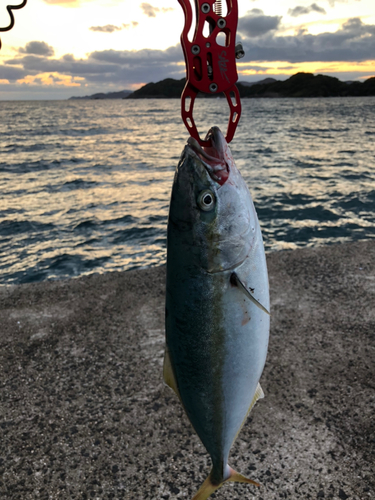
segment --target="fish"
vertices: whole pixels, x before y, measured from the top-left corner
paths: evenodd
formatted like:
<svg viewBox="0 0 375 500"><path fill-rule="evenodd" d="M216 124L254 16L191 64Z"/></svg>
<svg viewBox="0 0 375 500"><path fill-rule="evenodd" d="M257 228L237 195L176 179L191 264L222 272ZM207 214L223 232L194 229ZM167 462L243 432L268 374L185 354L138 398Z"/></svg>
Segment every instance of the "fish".
<svg viewBox="0 0 375 500"><path fill-rule="evenodd" d="M249 190L234 162L230 149L219 127L212 127L205 138L211 142L211 146L202 148L194 138L190 137L183 151L175 173L172 189L167 232L166 308L165 313L166 341L163 374L165 383L176 393L195 431L211 457L212 470L192 500L205 500L227 481L243 482L258 486L259 484L231 468L228 463L230 449L256 401L265 396L259 383L267 355L270 320L269 288L265 252L259 223Z"/></svg>

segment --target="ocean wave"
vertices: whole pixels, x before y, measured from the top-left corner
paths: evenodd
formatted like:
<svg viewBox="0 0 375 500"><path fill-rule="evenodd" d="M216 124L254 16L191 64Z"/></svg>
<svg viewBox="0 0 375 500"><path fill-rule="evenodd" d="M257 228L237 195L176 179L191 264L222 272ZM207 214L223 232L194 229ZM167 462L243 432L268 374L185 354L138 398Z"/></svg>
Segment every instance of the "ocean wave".
<svg viewBox="0 0 375 500"><path fill-rule="evenodd" d="M180 116L179 100L121 101L4 103L0 109L1 156L0 251L0 283L19 283L75 277L96 272L110 272L162 264L166 257L166 233L170 192L176 167L187 138ZM373 123L374 98L359 98L354 100L318 99L313 100L285 99L244 100L241 121L231 146L235 160L252 193L268 251L375 238L375 181L372 170L374 156L370 139L375 133ZM214 124L227 126L227 110L222 99L206 100L199 101L199 129L203 134ZM1 116L13 117L5 123Z"/></svg>
<svg viewBox="0 0 375 500"><path fill-rule="evenodd" d="M54 225L50 223L42 223L35 221L22 220L7 219L0 221L0 236L10 236L14 237L15 235L25 233L30 234L44 232L50 232L54 229Z"/></svg>

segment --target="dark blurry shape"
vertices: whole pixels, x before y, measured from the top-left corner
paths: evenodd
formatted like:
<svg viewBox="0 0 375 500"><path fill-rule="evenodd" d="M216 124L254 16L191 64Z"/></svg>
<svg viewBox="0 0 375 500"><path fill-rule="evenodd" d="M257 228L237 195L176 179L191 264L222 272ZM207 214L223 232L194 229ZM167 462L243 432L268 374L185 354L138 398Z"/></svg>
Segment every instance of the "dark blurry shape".
<svg viewBox="0 0 375 500"><path fill-rule="evenodd" d="M242 43L240 42L236 44L235 49L236 59L240 59L244 57L245 55L245 54Z"/></svg>
<svg viewBox="0 0 375 500"><path fill-rule="evenodd" d="M15 22L14 17L12 10L17 10L22 8L26 5L27 1L28 0L24 0L20 5L8 5L6 8L10 17L10 22L8 26L3 28L4 27L0 27L0 32L5 32L11 30L13 27ZM0 40L0 51L2 46L1 39Z"/></svg>

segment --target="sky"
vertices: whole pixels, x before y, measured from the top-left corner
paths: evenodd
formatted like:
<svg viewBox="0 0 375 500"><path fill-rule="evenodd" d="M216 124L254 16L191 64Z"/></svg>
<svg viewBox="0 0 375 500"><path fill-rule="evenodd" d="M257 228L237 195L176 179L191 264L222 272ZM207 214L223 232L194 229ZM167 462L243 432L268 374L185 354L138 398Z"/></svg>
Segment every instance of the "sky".
<svg viewBox="0 0 375 500"><path fill-rule="evenodd" d="M151 81L155 82L169 77L179 79L185 77L185 65L179 38L184 25L183 11L177 0L152 0L148 2L132 0L29 0L24 9L14 10L15 24L12 30L0 33L2 44L0 52L0 100L25 99L59 99L127 89L134 90ZM283 80L300 71L334 76L343 81L364 80L375 75L375 0L238 0L239 16L237 40L242 41L246 56L237 63L239 81L258 81L268 77ZM8 26L10 19L6 8L8 4L19 5L23 0L0 0L0 28Z"/></svg>

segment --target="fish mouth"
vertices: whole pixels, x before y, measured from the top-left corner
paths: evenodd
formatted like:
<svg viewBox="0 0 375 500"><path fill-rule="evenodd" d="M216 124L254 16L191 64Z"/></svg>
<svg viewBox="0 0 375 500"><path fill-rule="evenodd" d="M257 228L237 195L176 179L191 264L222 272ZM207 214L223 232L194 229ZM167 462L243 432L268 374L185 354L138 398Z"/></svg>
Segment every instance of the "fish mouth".
<svg viewBox="0 0 375 500"><path fill-rule="evenodd" d="M196 139L191 136L188 140L188 145L200 159L212 179L220 185L223 185L229 177L230 169L225 157L225 153L227 146L227 144L223 135L218 127L212 127L207 134L205 140L211 140L211 146L202 148Z"/></svg>

